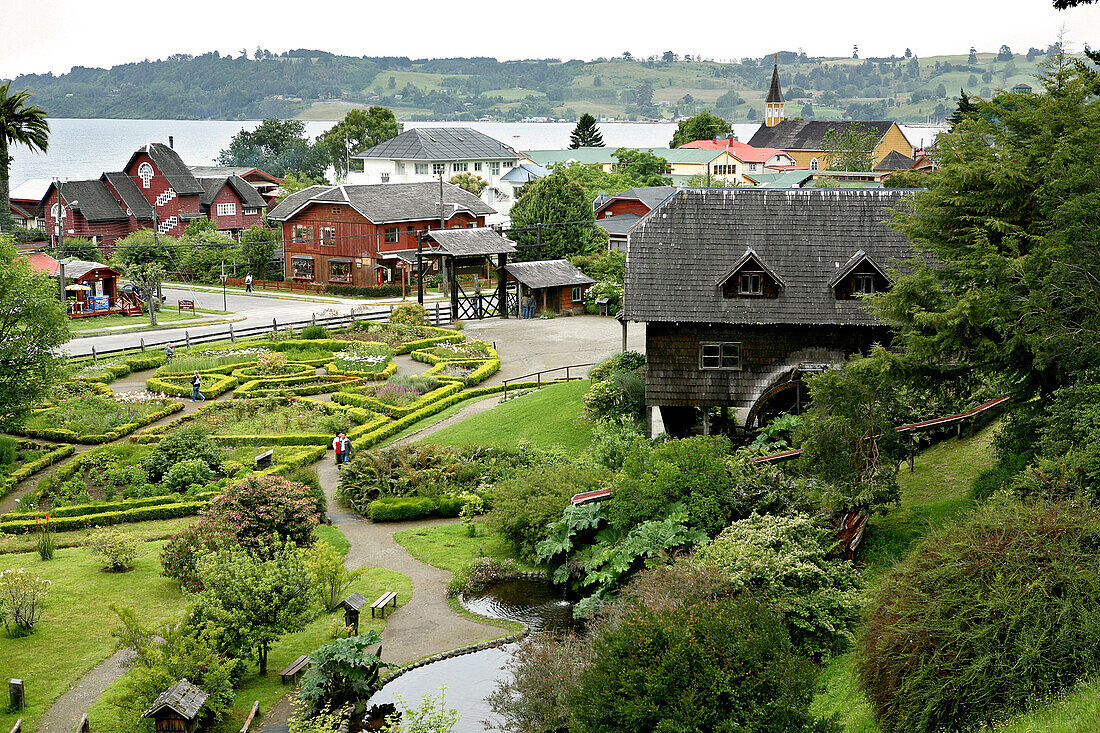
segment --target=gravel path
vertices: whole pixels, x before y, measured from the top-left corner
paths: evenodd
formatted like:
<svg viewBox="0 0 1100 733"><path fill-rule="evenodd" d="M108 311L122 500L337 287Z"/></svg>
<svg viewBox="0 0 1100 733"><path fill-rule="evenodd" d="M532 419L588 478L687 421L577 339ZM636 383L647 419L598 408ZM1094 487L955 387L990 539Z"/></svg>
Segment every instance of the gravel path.
<svg viewBox="0 0 1100 733"><path fill-rule="evenodd" d="M133 651L128 649L117 652L79 679L75 685L58 699L46 712L38 723L38 733L72 733L80 721L81 717L110 684L121 676L126 670L125 663L133 658Z"/></svg>

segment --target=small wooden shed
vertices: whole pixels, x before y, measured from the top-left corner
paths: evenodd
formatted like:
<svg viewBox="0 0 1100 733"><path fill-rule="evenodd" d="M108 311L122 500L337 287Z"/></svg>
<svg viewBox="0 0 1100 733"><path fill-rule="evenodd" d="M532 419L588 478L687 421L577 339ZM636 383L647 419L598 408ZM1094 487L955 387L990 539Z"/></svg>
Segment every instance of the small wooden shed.
<svg viewBox="0 0 1100 733"><path fill-rule="evenodd" d="M521 284L523 288L520 299L521 305L525 294L530 294L537 302L537 310L541 312L549 311L558 314L570 311L583 314L585 293L595 281L565 259L537 261L509 263L503 268L510 279ZM522 311L515 315L521 315Z"/></svg>
<svg viewBox="0 0 1100 733"><path fill-rule="evenodd" d="M367 604L367 599L359 593L355 592L348 597L341 601L340 606L344 608L345 612L345 625L353 630L353 636L357 636L359 632L359 621L360 609Z"/></svg>
<svg viewBox="0 0 1100 733"><path fill-rule="evenodd" d="M159 695L151 707L143 713L141 717L154 719L156 733L192 733L199 728L199 714L209 695L185 679L180 681Z"/></svg>

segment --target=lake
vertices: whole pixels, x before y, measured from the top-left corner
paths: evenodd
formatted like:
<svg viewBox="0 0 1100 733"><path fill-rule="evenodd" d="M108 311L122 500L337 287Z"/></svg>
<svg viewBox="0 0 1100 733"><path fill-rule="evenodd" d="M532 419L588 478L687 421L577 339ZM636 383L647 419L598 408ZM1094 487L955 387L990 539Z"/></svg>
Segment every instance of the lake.
<svg viewBox="0 0 1100 733"><path fill-rule="evenodd" d="M239 130L256 127L259 121L237 121L64 119L50 119L51 133L48 153L39 155L17 146L10 150L14 157L10 173L12 188L30 178L78 180L99 177L102 172L120 170L127 162L131 153L148 142L166 142L173 136L175 148L188 165L210 165ZM405 127L469 127L522 150L567 148L574 123L440 122L406 122ZM672 123L607 122L599 125L606 145L610 147L667 147L676 125ZM938 128L902 126L913 144L929 143ZM335 123L329 121L306 121L306 133L315 138ZM734 128L739 140L747 141L757 129L757 124L735 124Z"/></svg>

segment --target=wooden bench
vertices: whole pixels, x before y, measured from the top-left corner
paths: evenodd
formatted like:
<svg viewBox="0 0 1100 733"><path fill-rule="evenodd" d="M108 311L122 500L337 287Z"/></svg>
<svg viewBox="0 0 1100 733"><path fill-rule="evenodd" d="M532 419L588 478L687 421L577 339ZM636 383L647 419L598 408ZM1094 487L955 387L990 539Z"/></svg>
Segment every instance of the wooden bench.
<svg viewBox="0 0 1100 733"><path fill-rule="evenodd" d="M392 591L383 594L375 601L370 605L372 616L372 618L375 618L375 612L380 610L382 618L385 618L385 607L392 602L394 609L396 609L397 601L397 593Z"/></svg>
<svg viewBox="0 0 1100 733"><path fill-rule="evenodd" d="M255 456L254 460L256 469L267 468L271 466L273 459L274 449L270 449Z"/></svg>
<svg viewBox="0 0 1100 733"><path fill-rule="evenodd" d="M310 663L308 655L302 655L280 672L281 681L284 685L288 680L294 681L298 675L308 667Z"/></svg>

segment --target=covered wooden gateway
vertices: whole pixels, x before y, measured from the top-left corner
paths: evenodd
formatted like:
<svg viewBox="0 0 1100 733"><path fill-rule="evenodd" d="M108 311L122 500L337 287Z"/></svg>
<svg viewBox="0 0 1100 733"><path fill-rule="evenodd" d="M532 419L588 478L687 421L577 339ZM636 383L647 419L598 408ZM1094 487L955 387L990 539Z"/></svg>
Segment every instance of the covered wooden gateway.
<svg viewBox="0 0 1100 733"><path fill-rule="evenodd" d="M503 267L509 279L521 285L524 293L536 298L538 311L560 314L570 311L583 313L585 292L596 282L565 259L512 263Z"/></svg>
<svg viewBox="0 0 1100 733"><path fill-rule="evenodd" d="M502 275L509 255L517 251L514 243L489 227L422 231L421 246L416 250L388 254L412 258L414 271L428 272L430 262L435 261L441 269L450 297L451 311L456 319L481 319L493 316L506 318L516 296L507 290L507 279ZM499 275L492 291L482 292L476 289L468 293L459 282L459 274L473 274L478 278L487 277L493 265ZM423 303L423 286L418 292L418 302Z"/></svg>
<svg viewBox="0 0 1100 733"><path fill-rule="evenodd" d="M156 733L191 733L199 729L199 714L209 695L184 678L167 690L161 693L151 707L143 713L141 717L154 719Z"/></svg>

